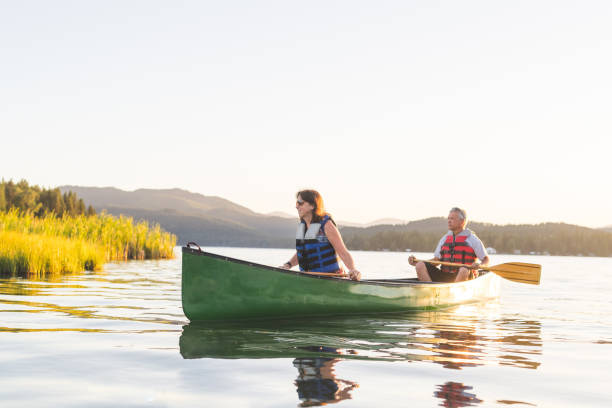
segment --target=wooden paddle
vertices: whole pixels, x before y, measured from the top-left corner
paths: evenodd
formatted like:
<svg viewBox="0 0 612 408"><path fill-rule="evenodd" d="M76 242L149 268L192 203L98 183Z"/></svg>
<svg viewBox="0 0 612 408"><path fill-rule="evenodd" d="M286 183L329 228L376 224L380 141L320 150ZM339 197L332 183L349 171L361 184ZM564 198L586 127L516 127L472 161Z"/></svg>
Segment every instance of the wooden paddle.
<svg viewBox="0 0 612 408"><path fill-rule="evenodd" d="M511 262L492 266L480 267L477 269L487 270L493 272L501 277L512 281L529 284L539 285L541 273L541 265L535 264L516 262ZM432 260L421 260L415 259L415 262L423 262L440 265L460 267L468 267L470 265Z"/></svg>
<svg viewBox="0 0 612 408"><path fill-rule="evenodd" d="M349 275L345 273L325 272L318 272L302 271L302 273L314 275L326 276L335 277L348 277Z"/></svg>

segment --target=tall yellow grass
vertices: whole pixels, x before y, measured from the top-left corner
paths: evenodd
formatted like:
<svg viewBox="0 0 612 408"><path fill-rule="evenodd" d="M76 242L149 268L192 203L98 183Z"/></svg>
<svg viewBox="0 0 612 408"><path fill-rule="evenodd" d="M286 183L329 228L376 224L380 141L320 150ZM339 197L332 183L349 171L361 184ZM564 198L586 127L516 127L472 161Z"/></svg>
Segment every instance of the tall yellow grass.
<svg viewBox="0 0 612 408"><path fill-rule="evenodd" d="M177 236L161 230L159 225L149 225L146 221L134 222L132 218L123 216L115 217L104 213L94 216L66 216L58 217L52 213L39 218L28 212L21 212L15 209L5 212L0 212L0 272L15 274L32 273L57 273L99 269L104 262L115 260L172 258Z"/></svg>
<svg viewBox="0 0 612 408"><path fill-rule="evenodd" d="M73 273L85 270L100 270L105 260L103 247L92 243L60 237L53 237L37 234L30 234L8 231L0 231L0 271L13 275L19 275L30 274L38 276L60 273Z"/></svg>

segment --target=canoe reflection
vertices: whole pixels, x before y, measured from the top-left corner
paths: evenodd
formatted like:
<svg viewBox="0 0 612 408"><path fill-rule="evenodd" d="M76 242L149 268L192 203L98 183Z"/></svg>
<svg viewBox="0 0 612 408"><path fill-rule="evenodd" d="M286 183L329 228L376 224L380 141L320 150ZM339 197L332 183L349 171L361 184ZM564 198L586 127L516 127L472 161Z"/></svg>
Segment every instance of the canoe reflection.
<svg viewBox="0 0 612 408"><path fill-rule="evenodd" d="M476 367L491 361L492 351L497 349L499 354L496 359L499 364L534 369L539 366L540 362L530 360L527 356L541 354L540 328L538 323L533 321L512 321L513 325L521 324L521 330L507 336L502 332L496 336L478 334L478 330L474 326L455 325L451 326L445 325L430 326L437 329L430 351L432 352L432 361L450 369L461 369L465 367Z"/></svg>
<svg viewBox="0 0 612 408"><path fill-rule="evenodd" d="M330 358L405 361L429 361L451 369L459 369L487 364L498 364L530 369L538 369L541 352L540 322L531 320L490 318L486 319L481 315L465 316L450 312L442 313L435 312L405 315L365 316L357 317L304 319L299 321L277 320L272 321L220 323L191 323L184 327L180 340L180 353L185 358L303 358L325 357Z"/></svg>
<svg viewBox="0 0 612 408"><path fill-rule="evenodd" d="M348 344L321 330L322 326L317 327L281 321L250 323L203 324L191 323L183 327L183 332L179 340L180 352L184 359L203 358L225 358L229 359L246 358L292 358L322 356L354 356L358 354L356 350L345 348Z"/></svg>
<svg viewBox="0 0 612 408"><path fill-rule="evenodd" d="M474 330L468 326L439 329L436 334L438 341L431 350L433 354L432 360L436 363L443 365L445 368L456 369L460 369L464 367L475 367L483 364L481 361L482 349L479 345L482 339L474 333Z"/></svg>

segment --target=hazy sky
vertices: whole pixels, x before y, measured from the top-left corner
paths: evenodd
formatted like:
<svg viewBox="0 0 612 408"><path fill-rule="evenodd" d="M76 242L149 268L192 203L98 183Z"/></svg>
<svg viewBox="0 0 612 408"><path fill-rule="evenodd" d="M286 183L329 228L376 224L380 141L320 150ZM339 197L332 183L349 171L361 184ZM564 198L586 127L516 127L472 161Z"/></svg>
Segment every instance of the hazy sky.
<svg viewBox="0 0 612 408"><path fill-rule="evenodd" d="M338 219L365 222L388 216L409 220L446 215L450 206L464 206L473 220L497 223L533 223L558 220L592 227L612 224L611 151L612 107L612 1L431 1L128 1L0 1L0 177L51 187L67 184L123 188L181 188L207 195L221 196L259 212L294 212L296 190L315 187L322 193L329 211Z"/></svg>

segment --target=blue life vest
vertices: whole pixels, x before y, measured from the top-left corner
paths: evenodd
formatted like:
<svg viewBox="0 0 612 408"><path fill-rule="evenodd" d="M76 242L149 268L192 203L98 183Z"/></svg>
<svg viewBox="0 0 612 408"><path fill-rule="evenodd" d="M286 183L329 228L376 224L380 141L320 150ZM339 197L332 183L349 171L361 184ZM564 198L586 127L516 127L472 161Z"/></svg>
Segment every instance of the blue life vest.
<svg viewBox="0 0 612 408"><path fill-rule="evenodd" d="M299 263L299 267L301 271L331 272L335 272L340 269L336 252L325 234L324 229L325 225L331 218L326 214L319 223L311 223L307 231L305 222L303 220L298 226L296 237L296 250Z"/></svg>

